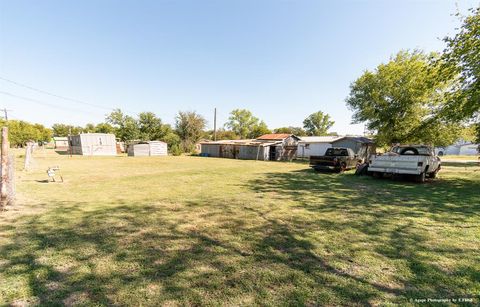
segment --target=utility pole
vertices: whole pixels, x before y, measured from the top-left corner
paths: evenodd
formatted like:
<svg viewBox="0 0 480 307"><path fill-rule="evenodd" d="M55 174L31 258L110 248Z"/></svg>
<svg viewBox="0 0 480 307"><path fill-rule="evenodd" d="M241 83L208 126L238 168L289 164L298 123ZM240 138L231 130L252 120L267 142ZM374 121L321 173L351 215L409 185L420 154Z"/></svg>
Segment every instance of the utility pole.
<svg viewBox="0 0 480 307"><path fill-rule="evenodd" d="M8 121L8 112L13 110L8 110L5 108L2 109L0 109L0 111L3 111L4 113L4 117L5 121L9 122Z"/></svg>
<svg viewBox="0 0 480 307"><path fill-rule="evenodd" d="M8 151L9 147L8 136L8 128L3 126L1 134L2 141L1 148L1 175L0 198L0 208L5 208L8 202L8 194L7 183L9 182L8 177L9 173L7 168L8 166Z"/></svg>
<svg viewBox="0 0 480 307"><path fill-rule="evenodd" d="M216 135L216 108L214 108L214 140L215 142L217 138Z"/></svg>

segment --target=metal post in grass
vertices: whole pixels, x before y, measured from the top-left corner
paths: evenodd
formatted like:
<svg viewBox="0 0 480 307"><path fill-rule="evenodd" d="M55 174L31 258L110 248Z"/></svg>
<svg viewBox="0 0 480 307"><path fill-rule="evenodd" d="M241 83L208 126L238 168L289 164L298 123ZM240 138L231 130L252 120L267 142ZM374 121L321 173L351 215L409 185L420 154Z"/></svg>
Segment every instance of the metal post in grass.
<svg viewBox="0 0 480 307"><path fill-rule="evenodd" d="M8 202L8 194L7 183L9 182L8 177L9 174L8 169L8 151L9 147L8 136L8 128L3 126L2 131L1 158L1 169L0 192L0 207L1 209L5 208Z"/></svg>

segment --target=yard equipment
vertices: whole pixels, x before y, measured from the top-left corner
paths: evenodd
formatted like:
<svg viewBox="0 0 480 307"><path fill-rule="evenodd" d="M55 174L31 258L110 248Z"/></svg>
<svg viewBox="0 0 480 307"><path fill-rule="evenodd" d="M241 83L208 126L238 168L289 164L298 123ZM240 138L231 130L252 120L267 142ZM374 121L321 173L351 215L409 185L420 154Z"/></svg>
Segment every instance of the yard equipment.
<svg viewBox="0 0 480 307"><path fill-rule="evenodd" d="M60 182L63 182L63 178L61 174L57 174L56 172L60 170L59 166L52 166L47 169L47 173L48 177L49 177L48 182L50 182L50 178L52 182L57 182L56 178L57 176L60 177Z"/></svg>

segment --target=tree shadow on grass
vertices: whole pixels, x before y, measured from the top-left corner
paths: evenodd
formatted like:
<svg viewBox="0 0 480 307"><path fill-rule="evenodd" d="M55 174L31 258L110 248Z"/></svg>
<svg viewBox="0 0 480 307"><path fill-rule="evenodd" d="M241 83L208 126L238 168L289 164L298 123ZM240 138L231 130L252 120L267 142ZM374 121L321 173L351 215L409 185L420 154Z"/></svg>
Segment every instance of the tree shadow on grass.
<svg viewBox="0 0 480 307"><path fill-rule="evenodd" d="M303 255L301 264L316 263L317 271L331 272L352 281L345 295L349 299L348 290L359 294L358 300L367 303L373 298L392 296L404 303L413 298L469 297L476 295L474 291L479 269L477 264L480 258L475 252L474 231L480 229L479 213L480 197L480 185L478 181L458 179L432 181L422 185L413 183L357 177L350 174L336 175L319 174L309 171L287 173L270 173L246 184L260 195L266 194L278 198L278 202L289 202L292 209L305 209L315 215L308 222L303 218L289 217L291 235L296 238L303 237L309 232L323 233L327 235L335 234L338 241L325 240L321 237L317 239L318 246L302 246L303 253L299 253L298 245L295 253L290 253L292 257ZM365 274L340 270L350 261L361 266L366 254L379 260L378 266L384 265L385 274L390 274L390 278L383 283L376 282L375 271ZM282 234L275 234L268 237L268 244L284 250L287 243L281 241ZM321 252L329 253L329 249L334 250L332 259L335 265L314 256ZM456 241L464 239L467 234L473 239L468 246L458 246ZM363 284L363 292L354 290L354 285ZM440 237L434 233L444 233L447 238ZM449 267L442 267L442 262L448 263ZM334 246L321 245L326 241Z"/></svg>
<svg viewBox="0 0 480 307"><path fill-rule="evenodd" d="M0 245L0 277L14 288L0 289L5 305L19 300L39 302L42 306L78 303L86 305L159 305L168 304L191 305L220 304L243 305L367 305L387 302L404 303L410 298L447 296L462 294L473 286L479 274L469 261L446 272L429 258L432 254L441 253L447 258L456 259L460 253L464 259L474 260L473 252L447 244L429 245L428 240L432 226L450 224L447 214L465 225L476 216L475 205L478 196L473 190L479 186L466 181L464 186L445 186L448 182L429 185L404 184L354 177L350 175L322 174L307 171L292 173L273 173L246 183L246 187L258 193L258 202L252 203L237 200L205 199L174 204L154 204L147 202L102 204L98 206L80 202L67 202L45 205L47 211L0 224L0 234L9 239ZM276 198L293 211L286 217L275 206ZM465 197L454 206L445 200L461 196ZM395 272L403 265L407 272ZM432 196L424 195L428 188ZM391 276L384 281L382 274ZM367 253L373 260L364 258Z"/></svg>

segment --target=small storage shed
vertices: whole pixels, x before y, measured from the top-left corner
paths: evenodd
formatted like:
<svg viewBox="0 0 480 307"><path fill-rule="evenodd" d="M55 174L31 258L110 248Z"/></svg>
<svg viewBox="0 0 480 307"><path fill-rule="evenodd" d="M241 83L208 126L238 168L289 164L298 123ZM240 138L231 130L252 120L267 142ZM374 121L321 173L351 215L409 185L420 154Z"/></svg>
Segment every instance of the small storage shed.
<svg viewBox="0 0 480 307"><path fill-rule="evenodd" d="M53 137L54 144L54 148L57 150L68 150L69 146L68 137Z"/></svg>
<svg viewBox="0 0 480 307"><path fill-rule="evenodd" d="M167 156L168 154L167 143L160 141L147 141L145 142L141 142L134 144L128 145L128 156Z"/></svg>
<svg viewBox="0 0 480 307"><path fill-rule="evenodd" d="M71 154L85 155L96 156L115 156L117 152L116 151L116 140L114 134L98 133L87 133L67 137L69 140L69 150Z"/></svg>

